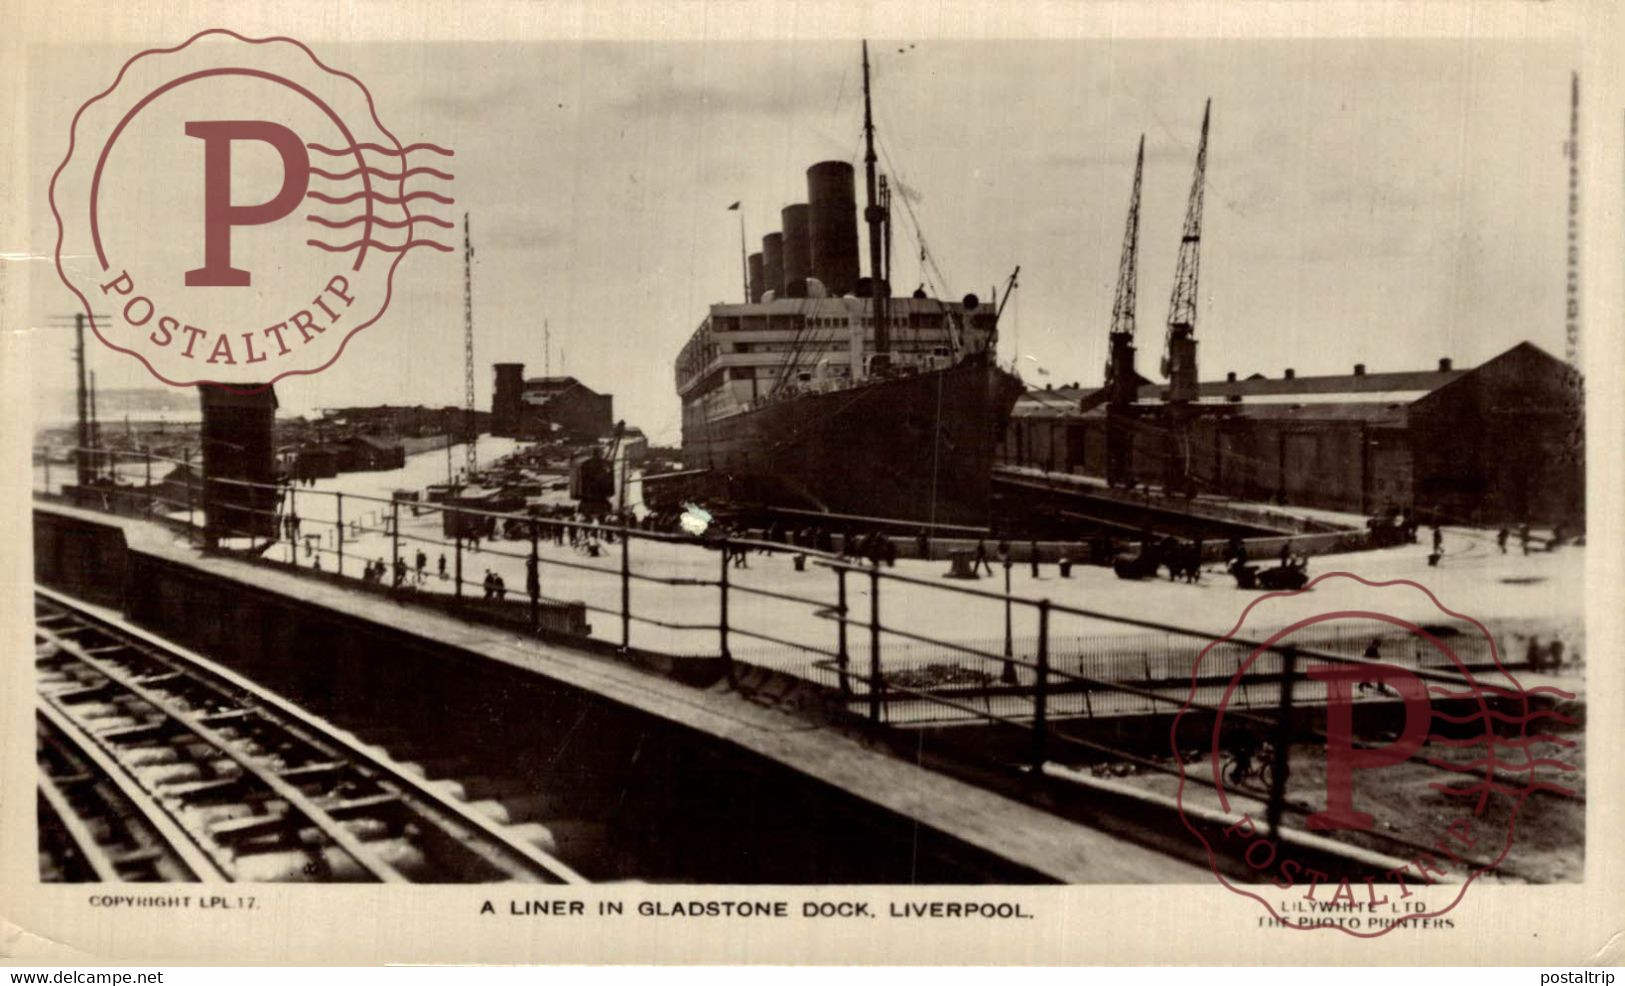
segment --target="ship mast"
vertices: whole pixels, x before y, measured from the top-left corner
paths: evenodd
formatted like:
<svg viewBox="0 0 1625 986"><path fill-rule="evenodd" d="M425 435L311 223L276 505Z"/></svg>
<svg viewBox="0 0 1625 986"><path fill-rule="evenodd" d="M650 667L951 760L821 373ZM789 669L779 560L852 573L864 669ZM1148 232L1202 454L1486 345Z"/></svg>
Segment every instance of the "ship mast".
<svg viewBox="0 0 1625 986"><path fill-rule="evenodd" d="M882 255L884 236L883 228L885 213L878 201L876 159L871 101L870 71L867 44L863 41L864 126L866 148L865 159L867 202L865 217L868 228L868 240L870 259L872 311L874 318L874 369L883 371L889 363L889 322L887 308L889 285L883 287L883 268Z"/></svg>

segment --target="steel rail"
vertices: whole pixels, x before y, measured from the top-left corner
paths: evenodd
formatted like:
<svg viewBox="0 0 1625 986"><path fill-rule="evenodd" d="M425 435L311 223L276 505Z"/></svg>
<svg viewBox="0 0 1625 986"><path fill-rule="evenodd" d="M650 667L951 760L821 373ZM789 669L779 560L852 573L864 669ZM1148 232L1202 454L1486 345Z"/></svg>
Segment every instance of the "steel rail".
<svg viewBox="0 0 1625 986"><path fill-rule="evenodd" d="M134 642L131 648L166 663L183 665L195 680L219 690L210 677L250 697L261 717L273 726L290 727L262 714L269 709L319 740L312 745L332 747L353 764L382 777L420 803L416 807L453 818L460 826L476 830L480 837L556 883L583 884L588 882L564 862L501 830L497 824L466 805L449 798L420 779L344 737L303 709L206 658L120 621L93 613L87 604L38 585L35 592L69 611L73 617ZM404 879L392 868L368 859L372 854L322 808L290 784L232 749L230 742L198 720L212 718L211 714L194 715L179 709L118 672L104 670L105 663L63 637L63 649L181 724L263 782L294 806L376 878L393 882ZM478 852L467 840L459 840L466 850ZM329 825L340 829L335 836Z"/></svg>
<svg viewBox="0 0 1625 986"><path fill-rule="evenodd" d="M175 822L169 814L157 805L151 793L142 788L108 752L99 740L89 733L74 719L45 701L42 695L36 702L36 714L111 784L163 841L182 865L191 872L196 881L208 884L227 882L228 877L219 865L198 846L194 837ZM69 804L68 810L78 817Z"/></svg>

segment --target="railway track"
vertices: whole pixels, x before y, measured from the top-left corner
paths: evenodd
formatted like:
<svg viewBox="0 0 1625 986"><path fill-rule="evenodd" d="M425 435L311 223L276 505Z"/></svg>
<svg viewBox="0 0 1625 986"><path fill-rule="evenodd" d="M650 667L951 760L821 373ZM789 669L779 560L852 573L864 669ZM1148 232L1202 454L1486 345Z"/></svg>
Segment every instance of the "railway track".
<svg viewBox="0 0 1625 986"><path fill-rule="evenodd" d="M502 823L461 798L254 683L195 654L95 613L69 597L41 588L36 590L36 717L41 877L49 881L170 881L515 882L582 883L585 879L546 849L546 831Z"/></svg>

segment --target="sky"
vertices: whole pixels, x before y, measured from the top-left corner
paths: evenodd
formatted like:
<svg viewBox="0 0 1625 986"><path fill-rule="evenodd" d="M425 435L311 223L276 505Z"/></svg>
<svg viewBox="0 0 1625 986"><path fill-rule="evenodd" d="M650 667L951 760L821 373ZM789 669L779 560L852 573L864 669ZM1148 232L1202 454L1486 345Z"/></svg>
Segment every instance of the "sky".
<svg viewBox="0 0 1625 986"><path fill-rule="evenodd" d="M1018 264L1021 282L1004 315L998 352L1032 384L1100 381L1138 137L1146 137L1138 308L1141 373L1156 375L1204 100L1213 99L1197 329L1202 376L1343 373L1360 361L1373 371L1476 364L1524 340L1563 354L1569 74L1580 58L1576 46L1522 41L939 41L871 42L882 167L909 189L913 218L896 208L894 280L902 293L920 281L915 244L922 234L943 277L935 292L950 299L1000 289ZM671 364L712 303L740 300L740 216L754 252L785 204L806 201L805 167L828 158L862 164L860 47L854 42L323 44L318 54L369 84L381 119L403 143L424 139L455 148L452 217L469 212L473 231L477 401L489 407L493 362L526 362L528 376L544 371L543 320L551 327L551 368L615 396L615 414L665 443L678 440L680 416ZM462 402L462 257L417 250L400 266L392 307L325 373L277 385L284 413L369 403ZM49 256L56 237L45 195L74 107L109 83L121 57L65 55L50 71L29 79L33 253ZM75 304L47 262L29 265L36 390L72 387L71 334L51 326ZM91 360L102 387L157 385L132 358L96 347Z"/></svg>

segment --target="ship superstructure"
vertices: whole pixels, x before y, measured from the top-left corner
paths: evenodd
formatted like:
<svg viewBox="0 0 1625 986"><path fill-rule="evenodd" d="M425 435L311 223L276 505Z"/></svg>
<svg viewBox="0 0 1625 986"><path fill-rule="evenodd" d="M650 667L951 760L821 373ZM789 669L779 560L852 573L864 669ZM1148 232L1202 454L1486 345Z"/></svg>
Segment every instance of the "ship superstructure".
<svg viewBox="0 0 1625 986"><path fill-rule="evenodd" d="M1018 377L998 367L994 355L1000 305L969 295L955 302L931 297L921 288L908 297L892 297L890 281L890 196L887 179L876 170L867 54L864 50L866 224L870 276L860 276L854 165L843 161L823 161L807 169L808 201L783 208L780 229L762 237L762 251L745 259L746 300L714 305L678 355L674 374L681 401L685 491L704 491L737 504L810 510L880 520L985 526L993 453L1021 387Z"/></svg>

